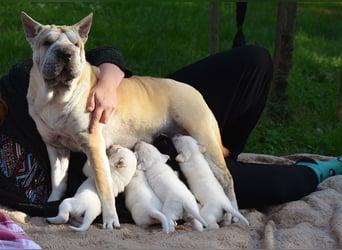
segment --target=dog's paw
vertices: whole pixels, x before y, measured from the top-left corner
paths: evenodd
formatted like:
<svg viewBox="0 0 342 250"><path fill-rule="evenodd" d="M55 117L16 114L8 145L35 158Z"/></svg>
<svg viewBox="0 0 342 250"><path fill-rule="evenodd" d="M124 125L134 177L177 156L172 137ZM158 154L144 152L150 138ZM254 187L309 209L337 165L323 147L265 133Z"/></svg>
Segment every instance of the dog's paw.
<svg viewBox="0 0 342 250"><path fill-rule="evenodd" d="M120 224L117 224L113 222L104 222L103 225L103 229L110 229L108 230L116 229L120 229Z"/></svg>
<svg viewBox="0 0 342 250"><path fill-rule="evenodd" d="M120 225L117 215L113 215L115 214L108 216L103 216L103 229L110 229L108 230L116 229L120 229Z"/></svg>

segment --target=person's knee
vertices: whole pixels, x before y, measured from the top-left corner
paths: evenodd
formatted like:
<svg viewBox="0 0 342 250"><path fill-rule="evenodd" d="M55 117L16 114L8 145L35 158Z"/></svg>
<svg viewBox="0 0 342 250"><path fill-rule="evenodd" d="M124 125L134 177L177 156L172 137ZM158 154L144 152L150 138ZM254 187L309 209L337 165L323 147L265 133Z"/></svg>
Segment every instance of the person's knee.
<svg viewBox="0 0 342 250"><path fill-rule="evenodd" d="M268 50L265 48L259 46L249 45L250 46L246 46L246 50L248 50L247 54L249 55L249 63L254 64L254 67L266 75L268 75L270 79L273 73L273 61L271 56Z"/></svg>

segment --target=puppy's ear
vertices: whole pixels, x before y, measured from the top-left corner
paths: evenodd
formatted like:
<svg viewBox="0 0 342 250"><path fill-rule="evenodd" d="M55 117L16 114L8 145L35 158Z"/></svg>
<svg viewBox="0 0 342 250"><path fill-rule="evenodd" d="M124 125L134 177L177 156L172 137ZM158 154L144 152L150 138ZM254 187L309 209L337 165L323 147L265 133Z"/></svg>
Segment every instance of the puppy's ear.
<svg viewBox="0 0 342 250"><path fill-rule="evenodd" d="M162 156L164 160L164 162L167 162L170 158L170 156L165 154L162 154Z"/></svg>
<svg viewBox="0 0 342 250"><path fill-rule="evenodd" d="M21 18L23 26L24 31L26 36L26 40L30 43L31 47L32 47L34 39L42 28L43 26L43 25L33 19L23 11L21 13Z"/></svg>
<svg viewBox="0 0 342 250"><path fill-rule="evenodd" d="M84 44L87 41L89 32L92 24L93 13L91 13L73 26L78 30L78 31L81 38Z"/></svg>
<svg viewBox="0 0 342 250"><path fill-rule="evenodd" d="M183 163L185 160L184 154L181 153L179 154L175 157L175 160L179 163Z"/></svg>
<svg viewBox="0 0 342 250"><path fill-rule="evenodd" d="M125 160L123 159L125 158L120 158L116 163L116 167L118 168L122 168L127 167L126 164Z"/></svg>
<svg viewBox="0 0 342 250"><path fill-rule="evenodd" d="M137 165L137 169L142 171L146 171L146 169L143 163L140 163Z"/></svg>

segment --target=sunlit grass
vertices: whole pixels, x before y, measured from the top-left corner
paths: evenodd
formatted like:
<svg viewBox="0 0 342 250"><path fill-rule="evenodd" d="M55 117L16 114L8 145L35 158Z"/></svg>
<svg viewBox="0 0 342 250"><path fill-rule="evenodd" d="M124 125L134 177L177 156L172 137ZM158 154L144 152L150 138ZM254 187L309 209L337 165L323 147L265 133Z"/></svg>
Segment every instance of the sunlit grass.
<svg viewBox="0 0 342 250"><path fill-rule="evenodd" d="M209 55L209 1L156 0L98 1L51 2L47 1L16 1L2 0L0 10L0 46L1 50L0 65L0 75L4 75L13 64L31 56L31 50L25 39L20 20L20 11L24 10L35 19L43 23L73 24L91 12L94 13L93 26L86 47L88 49L104 45L119 47L125 57L126 65L138 74L163 76L179 68ZM280 155L297 152L304 152L334 155L342 154L342 126L336 117L342 59L342 2L299 2L298 8L292 69L289 78L288 101L285 108L289 114L289 119L276 123L264 115L252 134L245 151ZM263 46L273 54L275 37L276 2L257 1L249 3L244 29L248 43ZM220 50L230 49L235 32L235 4L228 1L220 1Z"/></svg>

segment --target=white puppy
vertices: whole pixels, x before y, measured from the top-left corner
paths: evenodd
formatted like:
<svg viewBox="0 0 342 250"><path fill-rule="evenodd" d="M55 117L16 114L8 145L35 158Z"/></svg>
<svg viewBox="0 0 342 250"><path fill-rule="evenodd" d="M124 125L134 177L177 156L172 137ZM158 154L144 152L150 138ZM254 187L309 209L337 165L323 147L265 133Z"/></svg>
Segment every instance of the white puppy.
<svg viewBox="0 0 342 250"><path fill-rule="evenodd" d="M226 196L222 187L216 179L202 153L205 151L205 148L200 146L194 138L190 136L183 136L174 136L172 139L178 153L176 160L179 164L182 171L188 182L190 189L202 206L200 210L200 215L204 218L208 225L208 229L215 229L219 228L218 222L223 219L224 211L230 213L243 221L248 225L249 224L246 218L237 210L233 207L227 196Z"/></svg>
<svg viewBox="0 0 342 250"><path fill-rule="evenodd" d="M164 232L169 233L170 231L170 226L168 221L165 215L161 212L162 208L162 203L153 191L147 181L144 171L140 169L140 165L139 164L135 173L130 182L125 189L125 202L126 206L129 210L135 223L139 226L146 228L151 225L160 222L162 225Z"/></svg>
<svg viewBox="0 0 342 250"><path fill-rule="evenodd" d="M194 229L199 231L203 230L203 225L208 226L204 219L200 216L198 205L195 198L187 187L179 179L171 168L166 163L168 156L161 154L156 147L148 143L140 141L136 144L135 149L138 159L138 163L145 172L147 180L151 187L163 204L162 212L165 214L169 222L171 232L175 230L175 226L176 220L183 218L183 219L189 219ZM183 214L187 212L186 218ZM189 215L192 215L191 219Z"/></svg>
<svg viewBox="0 0 342 250"><path fill-rule="evenodd" d="M69 218L78 221L82 221L82 223L79 227L71 226L69 227L76 231L84 231L88 229L91 224L101 212L101 202L97 192L95 181L95 177L93 169L90 167L89 160L84 165L83 170L84 174L88 177L81 185L73 197L65 199L62 202L59 206L59 211L58 216L47 218L48 222L55 224L68 223ZM134 153L127 148L122 147L118 145L114 145L107 149L107 154L109 158L112 180L113 178L112 186L115 197L121 192L123 192L125 187L131 179L136 169L137 161Z"/></svg>

